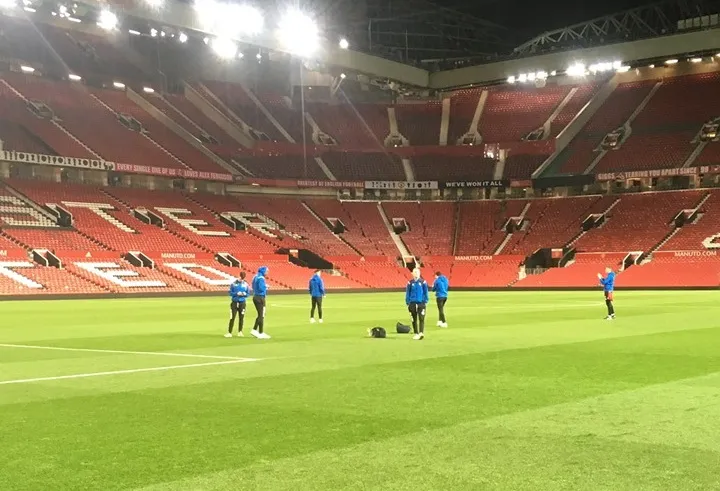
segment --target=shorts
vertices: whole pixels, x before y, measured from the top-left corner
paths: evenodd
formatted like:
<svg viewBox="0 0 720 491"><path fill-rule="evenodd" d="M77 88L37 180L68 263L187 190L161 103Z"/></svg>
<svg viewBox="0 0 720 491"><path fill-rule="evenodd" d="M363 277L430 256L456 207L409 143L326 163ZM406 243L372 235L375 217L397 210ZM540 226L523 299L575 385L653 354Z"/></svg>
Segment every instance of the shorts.
<svg viewBox="0 0 720 491"><path fill-rule="evenodd" d="M613 301L613 291L605 291L604 294L606 300Z"/></svg>

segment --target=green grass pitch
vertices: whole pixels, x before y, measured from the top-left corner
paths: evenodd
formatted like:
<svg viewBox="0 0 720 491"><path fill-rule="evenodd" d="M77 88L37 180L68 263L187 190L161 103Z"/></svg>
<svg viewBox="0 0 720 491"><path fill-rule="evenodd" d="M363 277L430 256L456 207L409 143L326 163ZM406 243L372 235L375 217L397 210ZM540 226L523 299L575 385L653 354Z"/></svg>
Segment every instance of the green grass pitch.
<svg viewBox="0 0 720 491"><path fill-rule="evenodd" d="M325 299L325 325L309 325L308 297L276 295L268 299L267 329L273 340L224 339L228 309L227 298L144 299L0 302L0 490L263 490L319 491L330 490L613 490L720 490L720 294L716 292L617 292L618 320L605 322L602 292L453 293L447 307L449 330L435 328L436 309L430 305L426 340L413 342L408 334L378 340L365 338L367 328L380 324L394 332L395 321L408 321L402 293L332 294Z"/></svg>

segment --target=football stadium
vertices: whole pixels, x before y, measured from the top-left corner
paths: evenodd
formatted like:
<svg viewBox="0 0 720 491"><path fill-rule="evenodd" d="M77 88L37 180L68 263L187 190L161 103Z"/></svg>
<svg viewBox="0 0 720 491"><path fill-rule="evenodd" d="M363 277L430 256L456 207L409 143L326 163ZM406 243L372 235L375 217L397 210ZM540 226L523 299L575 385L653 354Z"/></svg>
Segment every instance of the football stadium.
<svg viewBox="0 0 720 491"><path fill-rule="evenodd" d="M720 490L720 294L720 4L717 0L581 3L397 0L258 2L206 0L0 0L0 422L0 490L265 490L588 490Z"/></svg>

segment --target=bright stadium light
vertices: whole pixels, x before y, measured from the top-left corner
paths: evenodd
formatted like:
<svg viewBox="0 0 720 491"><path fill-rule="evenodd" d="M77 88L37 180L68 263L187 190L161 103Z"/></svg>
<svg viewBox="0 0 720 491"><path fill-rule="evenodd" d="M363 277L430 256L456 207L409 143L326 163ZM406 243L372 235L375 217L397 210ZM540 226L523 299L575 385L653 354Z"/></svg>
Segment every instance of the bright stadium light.
<svg viewBox="0 0 720 491"><path fill-rule="evenodd" d="M307 15L296 9L289 9L282 18L279 24L278 36L281 43L285 49L294 54L299 56L306 57L313 55L319 47L319 33L317 24Z"/></svg>
<svg viewBox="0 0 720 491"><path fill-rule="evenodd" d="M512 84L514 84L516 81L516 77L514 76L509 76L507 79L507 83Z"/></svg>
<svg viewBox="0 0 720 491"><path fill-rule="evenodd" d="M118 19L115 14L107 10L102 10L99 15L97 25L103 29L107 30L111 30L115 29L118 23Z"/></svg>
<svg viewBox="0 0 720 491"><path fill-rule="evenodd" d="M678 60L676 59L669 59L665 61L666 66L667 65L673 65L678 63Z"/></svg>
<svg viewBox="0 0 720 491"><path fill-rule="evenodd" d="M568 76L575 77L581 77L585 76L587 72L586 67L583 63L576 63L567 68L566 73Z"/></svg>
<svg viewBox="0 0 720 491"><path fill-rule="evenodd" d="M346 78L346 74L345 73L341 73L340 76L341 79L345 79Z"/></svg>
<svg viewBox="0 0 720 491"><path fill-rule="evenodd" d="M521 83L525 83L528 79L528 78L527 74L520 74L518 78L518 81Z"/></svg>
<svg viewBox="0 0 720 491"><path fill-rule="evenodd" d="M120 82L113 82L113 87L117 88L118 89L125 89L126 85Z"/></svg>
<svg viewBox="0 0 720 491"><path fill-rule="evenodd" d="M540 71L536 73L536 78L542 80L544 80L548 78L548 73L544 71Z"/></svg>
<svg viewBox="0 0 720 491"><path fill-rule="evenodd" d="M617 70L618 73L623 73L628 72L631 68L630 66L626 65L621 65Z"/></svg>
<svg viewBox="0 0 720 491"><path fill-rule="evenodd" d="M15 7L16 5L16 1L14 0L0 0L0 8L6 9L10 9Z"/></svg>
<svg viewBox="0 0 720 491"><path fill-rule="evenodd" d="M148 93L150 94L155 92L155 90L153 88L149 87L145 86L147 87L143 87L143 92Z"/></svg>
<svg viewBox="0 0 720 491"><path fill-rule="evenodd" d="M262 32L264 25L264 19L262 13L257 9L248 5L240 5L212 0L196 0L194 6L201 24L204 29L220 37L232 38L238 36L253 36Z"/></svg>
<svg viewBox="0 0 720 491"><path fill-rule="evenodd" d="M343 38L339 40L339 47L342 49L348 49L349 47L349 43L347 39Z"/></svg>
<svg viewBox="0 0 720 491"><path fill-rule="evenodd" d="M702 62L702 58L698 57L694 57L689 60L693 63L698 63Z"/></svg>
<svg viewBox="0 0 720 491"><path fill-rule="evenodd" d="M178 39L180 43L184 43L187 42L188 38L188 37L185 33L181 32L179 35Z"/></svg>
<svg viewBox="0 0 720 491"><path fill-rule="evenodd" d="M209 43L213 51L219 58L224 59L231 59L236 57L238 49L237 45L231 39L223 38L215 38Z"/></svg>
<svg viewBox="0 0 720 491"><path fill-rule="evenodd" d="M130 29L128 32L129 34L137 36L140 36L141 34L140 32L136 30Z"/></svg>
<svg viewBox="0 0 720 491"><path fill-rule="evenodd" d="M69 74L68 78L73 81L80 81L82 78L80 76L73 74Z"/></svg>
<svg viewBox="0 0 720 491"><path fill-rule="evenodd" d="M33 73L35 72L35 68L28 66L22 65L20 68L22 72L27 73Z"/></svg>

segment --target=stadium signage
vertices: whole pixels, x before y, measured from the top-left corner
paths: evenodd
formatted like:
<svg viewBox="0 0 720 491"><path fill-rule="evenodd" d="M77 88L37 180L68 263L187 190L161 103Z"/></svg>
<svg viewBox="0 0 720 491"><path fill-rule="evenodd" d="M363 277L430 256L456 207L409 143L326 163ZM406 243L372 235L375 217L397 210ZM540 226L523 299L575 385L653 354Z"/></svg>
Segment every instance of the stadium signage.
<svg viewBox="0 0 720 491"><path fill-rule="evenodd" d="M0 154L0 159L6 161L20 163L24 163L53 166L74 168L91 170L110 171L115 169L116 163L97 159L88 159L47 155L15 151L2 151Z"/></svg>
<svg viewBox="0 0 720 491"><path fill-rule="evenodd" d="M304 188L326 187L331 188L362 188L364 183L356 181L329 181L307 180L298 180L297 183L297 187Z"/></svg>
<svg viewBox="0 0 720 491"><path fill-rule="evenodd" d="M454 259L456 261L491 261L493 260L493 256L455 256Z"/></svg>
<svg viewBox="0 0 720 491"><path fill-rule="evenodd" d="M90 159L56 156L24 152L0 150L0 160L10 162L89 170L106 171L113 171L131 173L204 180L229 182L234 179L230 174L202 172L186 169L174 169L150 166L117 163L98 159Z"/></svg>
<svg viewBox="0 0 720 491"><path fill-rule="evenodd" d="M483 180L481 181L457 181L445 182L444 185L445 188L505 188L510 186L510 182L506 180Z"/></svg>
<svg viewBox="0 0 720 491"><path fill-rule="evenodd" d="M615 173L601 173L596 175L596 181L608 181L634 179L661 177L692 176L711 171L711 168L707 167L700 168L696 167L691 167L687 168L679 168L665 169L645 170Z"/></svg>
<svg viewBox="0 0 720 491"><path fill-rule="evenodd" d="M398 190L411 189L415 190L424 189L438 189L438 181L365 181L364 189L381 189Z"/></svg>

